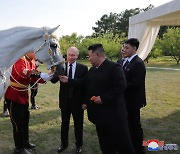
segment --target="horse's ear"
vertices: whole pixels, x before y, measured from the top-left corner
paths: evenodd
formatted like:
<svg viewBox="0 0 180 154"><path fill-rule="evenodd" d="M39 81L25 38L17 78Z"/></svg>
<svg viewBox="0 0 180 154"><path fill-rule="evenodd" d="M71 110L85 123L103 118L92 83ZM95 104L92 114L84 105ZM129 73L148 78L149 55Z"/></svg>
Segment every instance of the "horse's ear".
<svg viewBox="0 0 180 154"><path fill-rule="evenodd" d="M58 29L60 25L59 25L56 27L48 30L48 34L52 34L54 32Z"/></svg>

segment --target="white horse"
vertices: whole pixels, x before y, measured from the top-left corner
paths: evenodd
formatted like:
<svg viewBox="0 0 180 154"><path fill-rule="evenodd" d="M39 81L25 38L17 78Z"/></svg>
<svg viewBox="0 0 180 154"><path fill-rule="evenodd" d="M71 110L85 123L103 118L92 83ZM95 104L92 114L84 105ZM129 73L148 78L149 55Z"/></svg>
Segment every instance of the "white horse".
<svg viewBox="0 0 180 154"><path fill-rule="evenodd" d="M8 70L10 70L12 65L21 57L30 51L33 51L35 54L37 59L42 62L46 64L48 68L49 69L56 65L60 65L58 66L58 70L59 68L61 73L63 73L64 67L64 59L60 51L59 41L55 35L54 34L54 33L57 29L60 26L53 28L48 28L22 27L16 27L9 29L1 31L0 32L0 99L1 99L3 95L9 84L10 73L8 73Z"/></svg>

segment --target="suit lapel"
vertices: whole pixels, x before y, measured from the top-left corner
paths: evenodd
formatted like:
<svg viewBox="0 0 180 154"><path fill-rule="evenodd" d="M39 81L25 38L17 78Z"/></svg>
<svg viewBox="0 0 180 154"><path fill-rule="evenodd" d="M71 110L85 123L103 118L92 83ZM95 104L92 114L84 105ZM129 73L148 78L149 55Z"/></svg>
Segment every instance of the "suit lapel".
<svg viewBox="0 0 180 154"><path fill-rule="evenodd" d="M138 57L138 55L136 55L129 63L126 68L125 71L126 72L127 72L131 69L135 62Z"/></svg>
<svg viewBox="0 0 180 154"><path fill-rule="evenodd" d="M66 68L65 73L66 77L68 73L67 74L68 68L68 63L64 64L66 65L65 70Z"/></svg>
<svg viewBox="0 0 180 154"><path fill-rule="evenodd" d="M76 61L76 65L74 77L75 79L78 73L78 68L79 66L77 62Z"/></svg>

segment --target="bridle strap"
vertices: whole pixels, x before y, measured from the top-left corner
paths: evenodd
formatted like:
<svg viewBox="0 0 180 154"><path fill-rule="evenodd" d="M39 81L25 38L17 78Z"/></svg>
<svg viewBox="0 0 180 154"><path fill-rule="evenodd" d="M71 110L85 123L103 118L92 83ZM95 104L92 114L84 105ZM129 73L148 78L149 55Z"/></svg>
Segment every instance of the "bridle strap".
<svg viewBox="0 0 180 154"><path fill-rule="evenodd" d="M48 54L50 55L50 59L52 63L52 64L51 68L53 65L61 64L65 63L65 60L64 59L59 62L55 63L53 59L53 52L50 46L50 40L51 36L49 35L46 27L43 27L44 34L43 37L44 41L40 47L35 51L34 50L34 54L35 54L41 50L46 44L48 48Z"/></svg>

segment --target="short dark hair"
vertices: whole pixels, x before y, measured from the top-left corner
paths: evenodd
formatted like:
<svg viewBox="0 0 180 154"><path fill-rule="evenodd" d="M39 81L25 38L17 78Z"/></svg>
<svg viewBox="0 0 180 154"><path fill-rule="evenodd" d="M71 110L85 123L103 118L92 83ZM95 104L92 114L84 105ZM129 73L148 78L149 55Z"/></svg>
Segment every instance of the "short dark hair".
<svg viewBox="0 0 180 154"><path fill-rule="evenodd" d="M104 54L104 49L102 44L94 44L90 46L89 45L88 50L92 50L92 53L99 51L97 52Z"/></svg>
<svg viewBox="0 0 180 154"><path fill-rule="evenodd" d="M136 51L139 47L139 43L140 44L139 40L135 38L131 38L129 39L124 42L125 44L129 44L134 47L136 47Z"/></svg>

